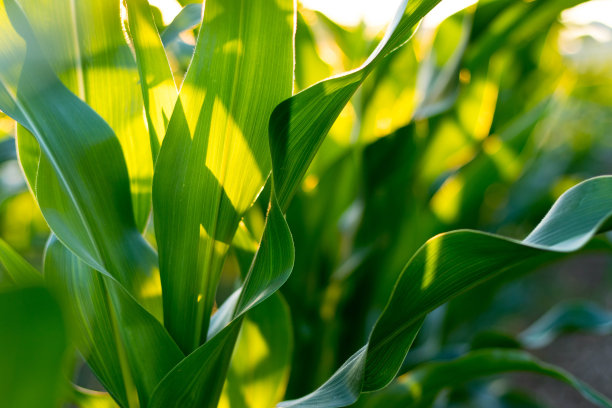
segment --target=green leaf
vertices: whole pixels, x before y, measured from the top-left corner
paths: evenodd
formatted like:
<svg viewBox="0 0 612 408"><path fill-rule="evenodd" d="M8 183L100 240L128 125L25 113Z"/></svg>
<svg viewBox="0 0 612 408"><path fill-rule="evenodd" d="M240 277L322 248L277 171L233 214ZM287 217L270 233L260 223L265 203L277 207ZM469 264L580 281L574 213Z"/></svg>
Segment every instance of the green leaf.
<svg viewBox="0 0 612 408"><path fill-rule="evenodd" d="M202 22L202 18L203 4L189 4L182 8L182 9L168 26L164 30L160 36L164 46L166 46L177 39L180 33L197 26Z"/></svg>
<svg viewBox="0 0 612 408"><path fill-rule="evenodd" d="M145 0L125 0L127 7L129 28L135 51L144 103L149 130L151 147L154 161L157 156L165 134L167 125L176 101L178 93L164 48L155 24L149 3Z"/></svg>
<svg viewBox="0 0 612 408"><path fill-rule="evenodd" d="M293 342L290 315L288 306L281 295L277 293L248 312L244 321L231 359L231 363L218 408L248 408L271 407L282 399L288 380Z"/></svg>
<svg viewBox="0 0 612 408"><path fill-rule="evenodd" d="M0 33L5 40L0 46L0 87L10 96L13 106L8 106L7 114L14 108L19 111L15 118L34 135L41 151L40 162L37 155L22 154L22 165L48 224L61 241L72 251L94 268L115 278L138 298L141 287L156 284L156 254L140 234L135 224L130 191L130 178L120 143L112 130L101 117L62 84L46 61L28 21L19 5L12 0L2 0L0 10ZM160 315L160 303L152 298L145 303L149 309ZM38 146L30 143L26 148L35 151ZM146 151L149 145L147 141L142 151Z"/></svg>
<svg viewBox="0 0 612 408"><path fill-rule="evenodd" d="M221 269L239 221L263 187L271 168L267 137L267 120L275 105L290 95L293 77L293 1L241 0L224 1L210 0L206 4L202 25L193 58L180 92L156 166L153 199L155 214L155 228L160 256L160 268L163 292L165 325L184 352L191 352L204 342Z"/></svg>
<svg viewBox="0 0 612 408"><path fill-rule="evenodd" d="M55 408L60 406L67 384L66 379L70 357L67 334L67 327L58 302L44 287L29 287L0 292L0 346L3 351L0 355L0 406L15 408Z"/></svg>
<svg viewBox="0 0 612 408"><path fill-rule="evenodd" d="M222 386L228 370L228 362L231 356L240 328L241 317L236 323L228 325L215 336L179 363L160 383L154 392L149 408L159 408L173 406L216 408L222 390Z"/></svg>
<svg viewBox="0 0 612 408"><path fill-rule="evenodd" d="M120 2L108 0L98 1L50 0L18 0L40 48L41 54L31 56L30 63L36 65L35 59L45 59L65 86L84 101L104 119L114 131L122 150L128 170L135 220L140 230L144 229L150 212L153 165L148 133L143 115L143 101L139 88L138 68L124 34L120 17ZM31 135L23 135L23 129L18 136L33 139Z"/></svg>
<svg viewBox="0 0 612 408"><path fill-rule="evenodd" d="M220 396L234 346L244 317L247 312L271 296L288 278L293 267L294 255L293 241L286 221L274 197L272 197L271 204L260 245L254 257L253 262L242 287L229 297L213 316L208 332L208 340L183 360L163 379L154 392L151 402L151 407L165 407L170 405L216 407Z"/></svg>
<svg viewBox="0 0 612 408"><path fill-rule="evenodd" d="M456 387L477 379L499 374L518 371L535 373L550 377L565 383L573 387L586 399L602 407L611 407L612 403L605 397L567 372L557 367L543 362L523 351L503 349L485 349L468 353L461 357L450 361L426 363L399 378L392 386L385 390L367 397L358 406L363 407L377 407L384 406L390 408L401 407L424 408L432 406L439 393L445 389Z"/></svg>
<svg viewBox="0 0 612 408"><path fill-rule="evenodd" d="M117 402L123 407L146 406L155 386L184 356L158 320L144 309L113 279L94 270L69 251L63 244L52 235L46 248L44 269L46 280L68 303L73 312L79 349L100 381Z"/></svg>
<svg viewBox="0 0 612 408"><path fill-rule="evenodd" d="M534 348L544 347L549 344L560 335L566 332L577 331L585 331L603 334L607 334L612 332L612 313L602 309L591 303L585 302L568 302L557 305L551 309L525 330L519 336L519 340L525 347Z"/></svg>
<svg viewBox="0 0 612 408"><path fill-rule="evenodd" d="M403 0L383 39L376 49L360 67L347 73L324 80L304 90L279 104L275 109L270 120L270 141L275 187L281 207L284 211L328 131L346 104L365 79L382 59L410 39L421 19L437 4L440 0Z"/></svg>
<svg viewBox="0 0 612 408"><path fill-rule="evenodd" d="M300 399L280 403L280 407L303 407L321 405L328 407L338 407L354 403L361 392L373 391L384 387L394 378L419 330L426 315L437 307L469 289L494 277L524 273L581 248L598 232L604 229L612 213L612 175L590 179L572 188L562 195L538 226L522 241L476 231L462 230L441 234L429 240L419 249L408 263L398 279L391 298L372 330L368 343L356 353L324 384L316 391Z"/></svg>
<svg viewBox="0 0 612 408"><path fill-rule="evenodd" d="M42 283L42 275L2 239L0 239L0 262L4 268L4 271L9 281L9 285L24 286ZM0 281L0 287L5 286L4 282Z"/></svg>

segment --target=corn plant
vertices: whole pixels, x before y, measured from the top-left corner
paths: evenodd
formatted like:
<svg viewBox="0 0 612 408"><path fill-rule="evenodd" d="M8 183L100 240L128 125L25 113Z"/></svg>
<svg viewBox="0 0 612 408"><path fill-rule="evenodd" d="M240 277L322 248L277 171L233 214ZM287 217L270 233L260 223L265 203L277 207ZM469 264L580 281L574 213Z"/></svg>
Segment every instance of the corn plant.
<svg viewBox="0 0 612 408"><path fill-rule="evenodd" d="M367 340L322 386L304 397L282 402L288 380L293 336L288 305L279 291L294 269L295 247L285 216L328 132L347 104L374 72L380 72L412 37L420 22L440 0L404 0L382 39L359 67L294 92L296 42L297 4L291 0L207 0L204 6L190 5L160 34L147 0L50 1L2 0L0 11L0 110L19 123L16 135L18 159L30 189L52 233L46 245L42 275L7 245L0 241L0 260L6 271L0 302L3 350L20 351L1 358L0 400L5 407L56 406L65 400L79 406L166 407L339 407L354 404L362 394L382 389L395 379L428 313L470 289L498 277L513 277L587 247L593 236L608 229L612 208L612 177L593 177L565 192L526 239L519 240L474 230L458 230L436 235L411 254ZM519 350L488 349L469 352L455 361L426 365L396 383L412 389L397 400L398 406L430 406L443 388L474 378L509 371L531 371L556 378L576 388L586 399L609 408L612 403L580 380ZM461 54L449 60L449 77L421 100L415 118L431 118L454 103L449 93ZM179 32L200 25L184 77L174 74L167 51ZM66 384L75 347L108 393L100 394ZM222 274L232 247L242 253L237 289L216 302ZM252 214L262 208L266 218L258 228ZM576 2L568 1L552 10L553 15Z"/></svg>

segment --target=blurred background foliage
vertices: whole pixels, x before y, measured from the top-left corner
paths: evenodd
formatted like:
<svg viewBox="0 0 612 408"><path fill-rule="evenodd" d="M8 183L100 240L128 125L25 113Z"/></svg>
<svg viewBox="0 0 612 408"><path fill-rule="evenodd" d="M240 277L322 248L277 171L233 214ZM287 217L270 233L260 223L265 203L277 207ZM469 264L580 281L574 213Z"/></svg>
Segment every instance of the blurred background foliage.
<svg viewBox="0 0 612 408"><path fill-rule="evenodd" d="M298 397L317 387L366 341L373 324L383 308L404 265L427 238L452 229L471 228L523 239L563 191L589 177L612 173L612 27L595 18L580 18L590 6L591 17L612 9L607 1L551 0L484 0L438 23L425 21L410 42L382 62L346 107L323 144L287 214L296 247L296 261L292 276L282 289L293 320L294 351L286 398ZM396 395L406 395L411 371L426 368L428 363L461 356L468 351L491 346L529 349L543 360L559 364L612 398L612 348L608 334L612 329L611 256L604 236L591 253L570 257L529 276L510 281L493 280L461 296L431 314L402 368L403 375L389 388L362 399L358 406L406 406ZM382 33L365 23L346 27L307 5L301 5L296 36L296 92L326 77L358 67L379 42ZM49 231L23 179L14 152L15 123L0 112L0 237L38 268ZM571 388L527 375L469 379L439 394L434 406L471 407L570 407L589 406ZM220 303L235 287L262 230L268 191L264 191L244 220L227 263L218 296ZM177 78L183 78L198 30L199 5L184 9L181 18L194 19L193 29L163 37ZM95 380L84 367L77 367L76 384L95 389ZM162 10L153 8L161 33L169 22Z"/></svg>

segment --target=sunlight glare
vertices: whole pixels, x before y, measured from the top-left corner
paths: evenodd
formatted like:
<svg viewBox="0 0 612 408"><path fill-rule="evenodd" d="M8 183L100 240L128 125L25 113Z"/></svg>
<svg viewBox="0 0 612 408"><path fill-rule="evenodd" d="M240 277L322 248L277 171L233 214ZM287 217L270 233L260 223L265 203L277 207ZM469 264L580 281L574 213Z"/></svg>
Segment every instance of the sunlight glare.
<svg viewBox="0 0 612 408"><path fill-rule="evenodd" d="M362 20L366 25L370 30L380 30L390 21L397 10L402 0L379 0L375 2L367 0L337 0L333 1L325 0L302 0L302 5L307 8L320 11L327 15L332 19L340 24L350 26L358 25ZM429 27L436 26L447 17L468 6L475 3L475 0L442 0L442 2L432 10L424 22L424 25Z"/></svg>
<svg viewBox="0 0 612 408"><path fill-rule="evenodd" d="M167 25L171 22L182 9L181 5L175 0L149 0L149 3L153 6L157 7L161 11L164 24Z"/></svg>

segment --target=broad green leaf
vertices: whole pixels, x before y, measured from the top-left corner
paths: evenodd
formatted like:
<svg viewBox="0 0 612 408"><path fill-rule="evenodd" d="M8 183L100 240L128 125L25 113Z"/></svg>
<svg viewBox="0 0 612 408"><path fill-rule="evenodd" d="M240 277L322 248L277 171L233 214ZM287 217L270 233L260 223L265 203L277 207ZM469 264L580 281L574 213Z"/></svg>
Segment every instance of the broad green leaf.
<svg viewBox="0 0 612 408"><path fill-rule="evenodd" d="M2 239L0 239L0 262L3 266L3 270L7 277L10 285L23 286L42 283L42 275ZM0 287L7 286L4 282L0 281Z"/></svg>
<svg viewBox="0 0 612 408"><path fill-rule="evenodd" d="M221 269L239 221L263 187L271 168L267 137L268 118L275 105L290 95L293 77L293 40L294 5L292 0L233 0L229 1L211 0L206 2L203 20L192 61L183 84L157 161L154 182L155 231L159 249L163 292L165 325L184 352L191 352L204 342Z"/></svg>
<svg viewBox="0 0 612 408"><path fill-rule="evenodd" d="M561 196L538 226L522 241L476 231L462 230L441 234L429 240L414 255L400 275L390 299L371 332L368 343L348 360L331 378L316 391L300 399L280 403L280 407L304 407L322 405L329 407L345 406L356 401L361 392L374 391L386 386L396 375L426 315L437 307L469 289L494 277L524 273L581 248L597 233L606 227L612 212L612 177L605 176L590 179L574 187Z"/></svg>
<svg viewBox="0 0 612 408"><path fill-rule="evenodd" d="M143 286L155 286L156 254L140 234L134 220L128 170L120 143L112 130L101 117L62 84L47 63L21 7L12 0L0 2L0 33L5 40L0 46L0 85L10 96L13 104L20 112L14 119L26 118L21 124L33 134L41 149L40 162L34 154L21 162L36 195L39 205L47 222L61 241L83 260L100 271L114 277L136 297ZM146 306L159 315L161 311L157 301L150 299ZM30 143L27 148L38 148ZM148 149L148 140L143 148Z"/></svg>
<svg viewBox="0 0 612 408"><path fill-rule="evenodd" d="M202 22L202 18L203 4L188 4L182 9L168 26L164 30L160 36L164 46L166 46L177 39L182 32L195 27Z"/></svg>
<svg viewBox="0 0 612 408"><path fill-rule="evenodd" d="M84 101L104 119L113 130L121 146L127 167L136 223L142 231L147 222L151 205L151 187L153 172L153 164L147 129L143 114L143 99L139 89L138 69L124 34L120 17L120 2L112 0L90 1L54 0L17 0L26 16L43 54L32 57L46 60L65 86ZM32 135L23 135L23 128L18 137L32 139Z"/></svg>
<svg viewBox="0 0 612 408"><path fill-rule="evenodd" d="M166 373L182 359L183 355L159 321L144 309L113 279L94 270L69 251L62 243L52 236L48 243L45 254L45 277L49 284L58 291L70 306L73 312L79 349L96 375L115 400L123 407L146 406L153 390Z"/></svg>
<svg viewBox="0 0 612 408"><path fill-rule="evenodd" d="M135 51L140 77L140 81L149 131L151 148L154 161L157 156L178 94L168 60L153 18L148 1L144 0L125 0L127 7L130 33Z"/></svg>
<svg viewBox="0 0 612 408"><path fill-rule="evenodd" d="M253 262L242 287L229 297L213 316L208 332L208 340L183 360L163 379L154 392L151 402L151 407L165 407L173 404L177 401L186 406L216 407L220 396L236 340L244 317L247 312L271 296L288 278L293 267L294 255L293 241L287 224L274 197L272 197L270 208L260 245L254 257Z"/></svg>
<svg viewBox="0 0 612 408"><path fill-rule="evenodd" d="M275 109L270 120L270 144L273 166L275 188L281 208L286 209L288 204L325 136L340 113L349 100L368 75L382 59L409 40L421 20L440 0L403 0L394 19L388 28L385 36L376 49L360 67L342 75L326 79L304 90L279 104Z"/></svg>
<svg viewBox="0 0 612 408"><path fill-rule="evenodd" d="M292 347L292 330L288 306L280 294L275 294L246 314L231 360L231 363L218 408L249 408L272 407L283 398L289 375Z"/></svg>
<svg viewBox="0 0 612 408"><path fill-rule="evenodd" d="M362 407L376 407L401 408L399 407L424 408L431 407L439 393L445 389L456 387L480 378L516 371L529 372L550 377L565 383L573 387L587 400L601 407L612 407L612 402L604 396L562 369L543 362L523 351L503 349L484 349L471 352L459 358L449 361L426 363L399 378L395 383L386 390L367 397L357 406Z"/></svg>
<svg viewBox="0 0 612 408"><path fill-rule="evenodd" d="M526 329L519 336L519 340L525 347L534 348L544 347L549 344L556 338L564 332L577 331L585 331L603 334L607 334L612 332L612 313L602 309L593 304L586 302L570 302L557 305L551 309Z"/></svg>
<svg viewBox="0 0 612 408"><path fill-rule="evenodd" d="M0 292L0 345L2 352L0 356L0 406L15 408L55 408L60 406L67 384L67 378L70 355L68 346L67 325L57 300L44 287L30 287L7 290Z"/></svg>

